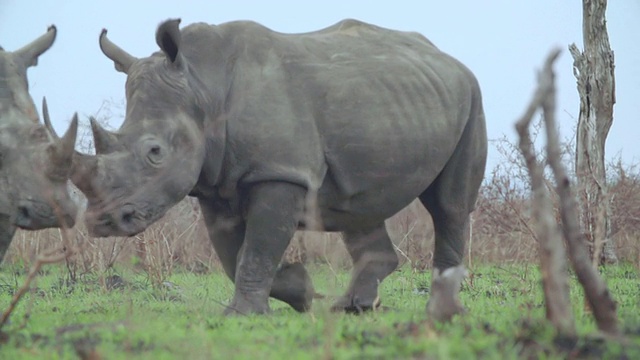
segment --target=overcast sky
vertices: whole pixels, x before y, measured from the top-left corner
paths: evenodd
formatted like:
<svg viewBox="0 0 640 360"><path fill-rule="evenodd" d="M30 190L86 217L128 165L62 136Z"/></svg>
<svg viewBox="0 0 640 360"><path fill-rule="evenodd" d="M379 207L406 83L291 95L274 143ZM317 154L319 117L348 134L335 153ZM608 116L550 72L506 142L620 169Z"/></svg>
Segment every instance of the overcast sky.
<svg viewBox="0 0 640 360"><path fill-rule="evenodd" d="M120 103L124 100L125 75L114 70L113 63L102 54L98 45L98 36L102 28L108 28L110 39L135 56L144 58L156 50L155 31L158 24L168 18L182 17L182 26L199 21L215 24L236 20L253 20L281 32L305 32L325 27L345 18L354 18L389 28L421 32L441 49L462 61L476 74L483 91L489 138L496 139L504 134L515 139L513 124L530 100L535 84L535 75L550 49L557 46L564 50L556 66L559 93L557 114L563 136L569 136L578 116L579 104L568 46L573 41L582 49L582 1L537 0L521 1L505 0L387 1L385 5L371 1L166 1L0 0L0 45L7 50L15 50L42 35L51 23L58 27L58 37L52 48L40 58L38 66L29 70L30 91L39 109L43 94L47 97L55 127L60 132L64 131L74 111L78 111L82 122L88 123L86 116L96 114L105 99ZM609 1L607 16L610 41L615 54L617 102L614 109L614 122L607 143L607 158L620 154L625 162L640 161L639 131L640 127L640 2L635 0ZM493 166L501 160L494 148L490 148L489 167ZM122 118L113 118L110 123L116 128L120 125Z"/></svg>

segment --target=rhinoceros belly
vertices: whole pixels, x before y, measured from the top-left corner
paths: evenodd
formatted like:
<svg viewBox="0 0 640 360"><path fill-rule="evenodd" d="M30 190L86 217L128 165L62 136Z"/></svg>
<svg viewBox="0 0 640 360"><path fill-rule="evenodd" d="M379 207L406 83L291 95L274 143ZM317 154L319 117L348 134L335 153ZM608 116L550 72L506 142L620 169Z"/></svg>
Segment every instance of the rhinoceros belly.
<svg viewBox="0 0 640 360"><path fill-rule="evenodd" d="M329 153L327 158L328 170L322 184L317 192L317 198L307 202L308 207L314 206L321 221L322 229L328 231L339 231L376 225L395 214L414 200L435 180L446 164L453 149L449 145L444 153L439 152L445 149L430 146L428 142L422 137L412 145L410 136L400 144L389 143L382 145L374 146L375 142L361 145L362 149L353 146L332 158Z"/></svg>

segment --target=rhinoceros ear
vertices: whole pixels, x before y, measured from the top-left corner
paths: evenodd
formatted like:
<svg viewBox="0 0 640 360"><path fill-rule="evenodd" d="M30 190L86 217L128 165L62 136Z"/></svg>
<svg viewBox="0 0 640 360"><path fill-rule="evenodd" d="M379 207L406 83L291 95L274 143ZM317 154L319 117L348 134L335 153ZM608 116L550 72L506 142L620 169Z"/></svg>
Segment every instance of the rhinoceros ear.
<svg viewBox="0 0 640 360"><path fill-rule="evenodd" d="M54 42L56 38L57 30L55 26L51 25L48 29L46 33L30 43L15 52L22 61L26 67L34 66L37 65L37 61L39 56L50 48Z"/></svg>
<svg viewBox="0 0 640 360"><path fill-rule="evenodd" d="M100 35L99 40L99 44L102 51L107 57L113 61L116 70L124 73L128 73L130 67L137 59L109 40L107 36L107 30L103 29Z"/></svg>
<svg viewBox="0 0 640 360"><path fill-rule="evenodd" d="M181 37L179 26L181 19L171 19L173 20L168 20L159 25L156 34L156 42L161 49L166 55L169 60L174 64L181 66L181 54L179 50L180 47Z"/></svg>

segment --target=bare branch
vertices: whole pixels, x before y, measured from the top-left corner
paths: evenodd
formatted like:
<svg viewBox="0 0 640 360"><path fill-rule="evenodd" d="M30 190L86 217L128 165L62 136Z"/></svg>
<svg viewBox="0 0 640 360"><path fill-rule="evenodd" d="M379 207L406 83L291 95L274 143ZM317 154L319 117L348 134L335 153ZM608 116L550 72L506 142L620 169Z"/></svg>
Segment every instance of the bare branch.
<svg viewBox="0 0 640 360"><path fill-rule="evenodd" d="M549 125L547 117L552 117L555 99L554 75L552 66L560 53L560 49L553 49L547 58L543 70L539 75L538 87L530 104L521 118L516 124L516 129L519 135L519 147L523 156L531 178L531 184L533 195L533 217L535 221L536 232L540 247L540 257L547 318L554 326L559 333L570 336L575 335L575 326L569 296L568 276L566 266L566 255L559 229L554 216L553 208L544 179L544 165L537 160L529 130L532 119L538 108L543 107L547 128ZM554 156L559 160L560 154L550 151L548 157Z"/></svg>

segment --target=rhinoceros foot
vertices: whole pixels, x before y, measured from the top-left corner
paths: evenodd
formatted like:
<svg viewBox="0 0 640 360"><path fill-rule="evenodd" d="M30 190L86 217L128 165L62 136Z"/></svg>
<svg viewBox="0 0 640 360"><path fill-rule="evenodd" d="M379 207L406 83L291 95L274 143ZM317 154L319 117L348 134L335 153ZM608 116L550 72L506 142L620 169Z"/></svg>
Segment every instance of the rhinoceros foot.
<svg viewBox="0 0 640 360"><path fill-rule="evenodd" d="M311 279L302 263L283 263L278 267L271 290L270 296L287 303L298 312L305 312L311 310L312 301L314 297L320 297L315 291Z"/></svg>
<svg viewBox="0 0 640 360"><path fill-rule="evenodd" d="M224 316L236 316L240 315L243 316L255 314L267 314L271 312L268 303L265 298L266 297L264 293L247 294L239 294L237 291L232 301L226 308L224 311Z"/></svg>
<svg viewBox="0 0 640 360"><path fill-rule="evenodd" d="M465 268L461 265L449 268L441 272L438 268L433 271L431 295L426 307L427 313L430 319L439 322L448 322L456 315L462 314L466 313L466 309L459 300L459 294L462 282L467 275Z"/></svg>
<svg viewBox="0 0 640 360"><path fill-rule="evenodd" d="M339 298L331 307L331 311L336 312L344 312L354 314L360 314L368 311L381 309L381 305L380 298L377 295L373 296L365 296L361 297L354 295L346 295Z"/></svg>

